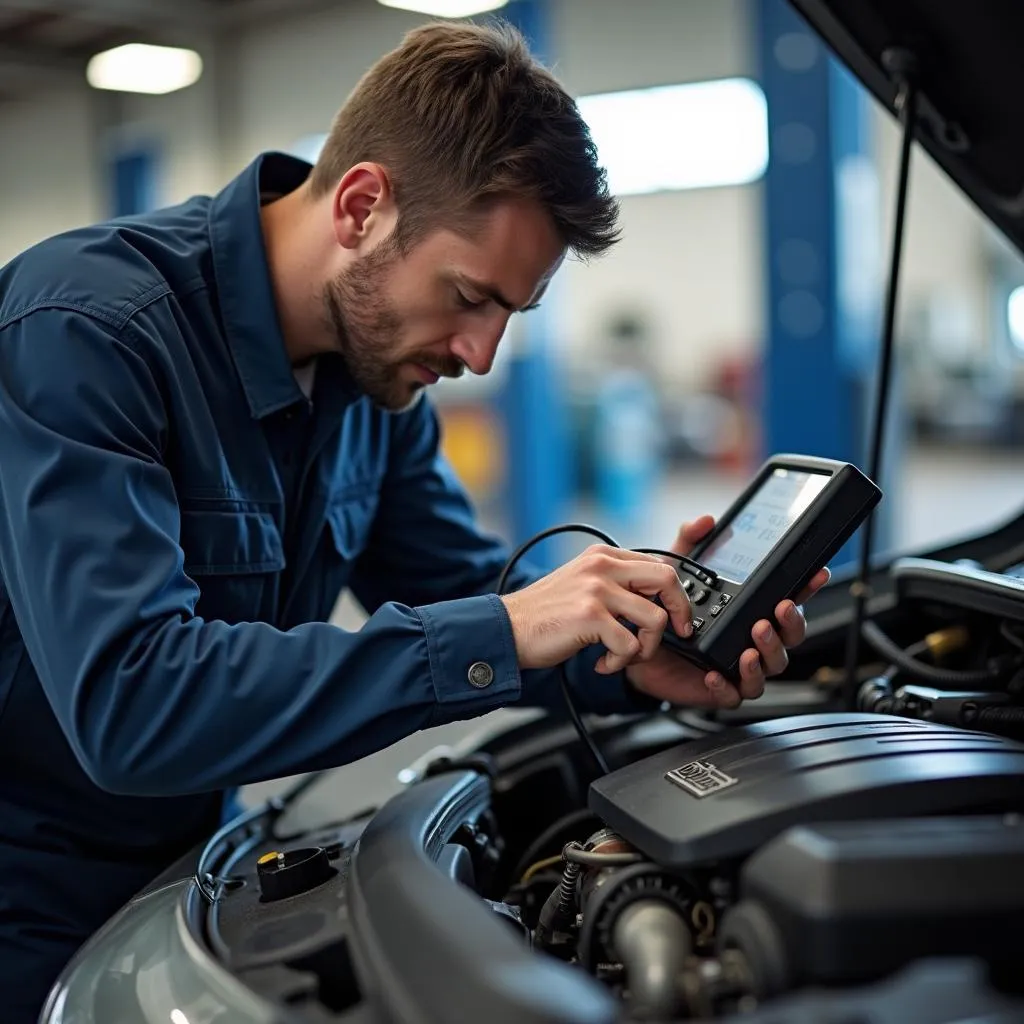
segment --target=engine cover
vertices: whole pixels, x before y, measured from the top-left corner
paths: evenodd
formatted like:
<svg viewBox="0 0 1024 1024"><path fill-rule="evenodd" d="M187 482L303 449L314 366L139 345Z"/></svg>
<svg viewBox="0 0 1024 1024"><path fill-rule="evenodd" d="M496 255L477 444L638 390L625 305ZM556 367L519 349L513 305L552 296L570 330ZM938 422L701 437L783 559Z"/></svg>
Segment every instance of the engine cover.
<svg viewBox="0 0 1024 1024"><path fill-rule="evenodd" d="M913 959L928 957L975 956L1009 978L1018 974L1023 945L1019 924L1024 914L1024 882L1020 870L1024 855L1024 824L1018 815L820 823L796 827L768 842L744 863L741 873L741 901L728 910L719 925L718 944L742 949L755 976L785 978L780 991L806 984L843 984L885 977Z"/></svg>
<svg viewBox="0 0 1024 1024"><path fill-rule="evenodd" d="M669 868L746 856L790 825L826 821L868 819L1021 809L1024 804L1024 744L1001 737L918 721L860 713L835 713L788 717L737 728L667 750L606 775L591 784L588 801L590 809L649 858Z"/></svg>

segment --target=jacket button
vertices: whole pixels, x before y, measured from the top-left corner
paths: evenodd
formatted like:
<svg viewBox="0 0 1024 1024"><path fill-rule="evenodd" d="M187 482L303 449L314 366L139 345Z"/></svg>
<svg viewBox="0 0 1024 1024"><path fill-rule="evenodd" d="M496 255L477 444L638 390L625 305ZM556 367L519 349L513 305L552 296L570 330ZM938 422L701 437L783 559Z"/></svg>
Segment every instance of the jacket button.
<svg viewBox="0 0 1024 1024"><path fill-rule="evenodd" d="M468 671L468 679L471 685L477 688L484 688L488 686L493 682L494 674L492 667L487 662L476 662L471 665Z"/></svg>

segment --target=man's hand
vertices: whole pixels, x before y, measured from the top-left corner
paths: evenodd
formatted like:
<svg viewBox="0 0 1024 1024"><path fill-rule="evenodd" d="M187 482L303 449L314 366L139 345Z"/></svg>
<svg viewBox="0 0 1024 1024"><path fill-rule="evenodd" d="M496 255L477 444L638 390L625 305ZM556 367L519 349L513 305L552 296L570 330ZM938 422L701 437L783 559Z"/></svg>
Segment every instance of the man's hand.
<svg viewBox="0 0 1024 1024"><path fill-rule="evenodd" d="M593 545L576 558L526 588L501 596L511 620L518 662L522 668L545 668L560 664L587 646L599 643L608 648L595 667L599 673L610 674L662 655L658 651L664 629L670 620L675 631L686 637L692 632L690 606L674 567L656 557L604 545ZM635 624L636 635L618 620Z"/></svg>
<svg viewBox="0 0 1024 1024"><path fill-rule="evenodd" d="M775 610L779 631L768 620L759 620L752 629L753 647L746 650L740 660L740 680L738 688L717 672L706 672L667 649L659 649L653 658L628 666L626 675L631 684L640 691L656 698L678 704L731 708L739 705L743 699L753 699L762 695L766 677L781 673L788 665L787 648L796 646L804 640L806 623L799 605L827 583L830 577L828 569L822 568L796 600L781 601ZM688 556L697 544L714 526L714 518L704 516L683 526L671 551Z"/></svg>

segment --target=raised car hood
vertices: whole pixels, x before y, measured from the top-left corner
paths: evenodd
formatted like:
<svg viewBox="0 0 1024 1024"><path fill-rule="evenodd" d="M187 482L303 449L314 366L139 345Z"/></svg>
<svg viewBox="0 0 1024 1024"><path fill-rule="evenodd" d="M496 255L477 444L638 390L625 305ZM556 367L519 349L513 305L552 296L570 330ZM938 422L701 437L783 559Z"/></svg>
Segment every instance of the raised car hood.
<svg viewBox="0 0 1024 1024"><path fill-rule="evenodd" d="M1024 4L1014 0L819 0L789 0L812 27L888 110L894 111L898 89L883 61L883 54L892 47L910 48L919 58L920 118L916 137L948 174L1020 251L1024 252L1024 136L1021 107L1024 94Z"/></svg>

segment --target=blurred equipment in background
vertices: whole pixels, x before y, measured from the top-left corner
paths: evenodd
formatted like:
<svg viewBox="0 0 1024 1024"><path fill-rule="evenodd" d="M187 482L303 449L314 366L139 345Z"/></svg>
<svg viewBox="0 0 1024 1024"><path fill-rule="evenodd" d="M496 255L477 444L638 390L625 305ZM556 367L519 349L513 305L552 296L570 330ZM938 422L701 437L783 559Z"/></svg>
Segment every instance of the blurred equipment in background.
<svg viewBox="0 0 1024 1024"><path fill-rule="evenodd" d="M905 391L909 418L917 440L937 444L993 444L1013 438L1012 423L1014 380L1003 360L997 357L998 333L985 334L965 296L936 290L907 303L900 354L905 372Z"/></svg>
<svg viewBox="0 0 1024 1024"><path fill-rule="evenodd" d="M612 318L606 345L605 365L598 381L594 399L594 468L595 492L603 522L612 532L628 533L635 527L651 498L663 469L664 431L660 400L654 383L655 375L650 363L650 337L642 316L624 312Z"/></svg>
<svg viewBox="0 0 1024 1024"><path fill-rule="evenodd" d="M460 480L478 505L487 505L496 497L505 479L504 447L505 441L499 418L492 408L478 402L462 402L449 400L438 404L438 413L443 427L442 450Z"/></svg>

